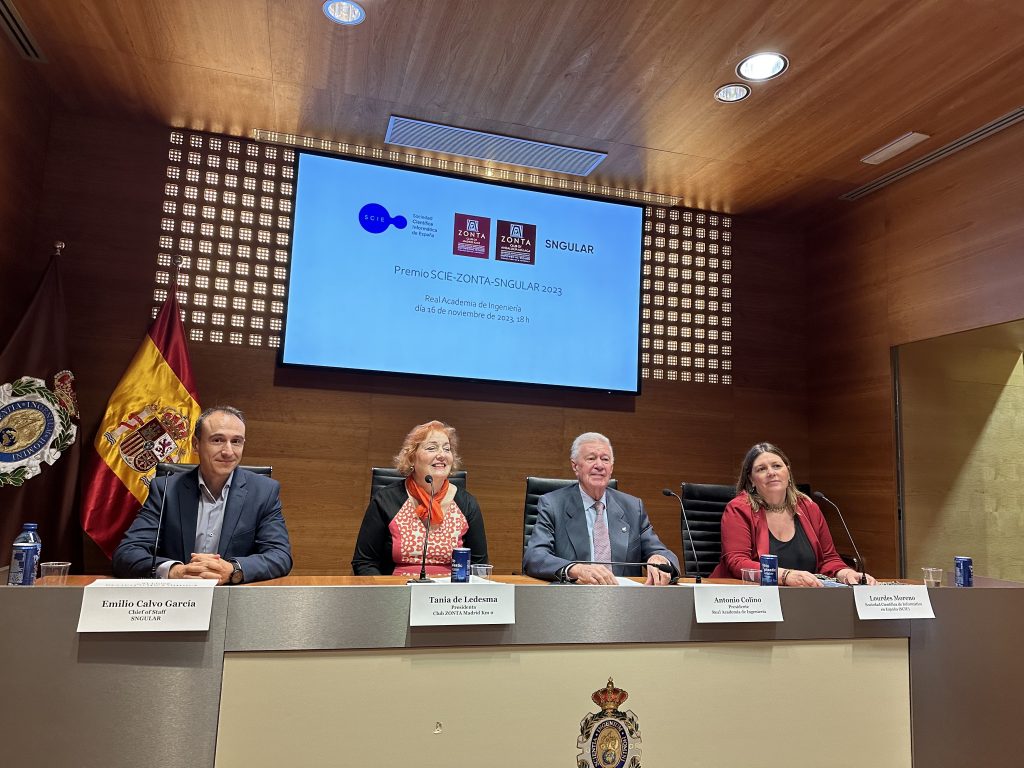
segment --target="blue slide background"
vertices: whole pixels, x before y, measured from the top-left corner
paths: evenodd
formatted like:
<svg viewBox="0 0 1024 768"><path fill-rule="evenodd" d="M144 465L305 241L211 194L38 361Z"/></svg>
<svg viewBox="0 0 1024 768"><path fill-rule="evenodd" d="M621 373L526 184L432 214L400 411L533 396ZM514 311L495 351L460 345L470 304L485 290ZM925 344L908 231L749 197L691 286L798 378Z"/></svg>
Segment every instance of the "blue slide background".
<svg viewBox="0 0 1024 768"><path fill-rule="evenodd" d="M494 185L309 154L300 154L290 282L283 354L283 363L628 391L637 390L642 208ZM495 260L497 219L536 224L536 264L505 263ZM490 218L488 259L452 254L455 212ZM370 202L383 206L392 219L405 217L404 229L391 225L376 235L360 226L359 211ZM593 254L544 247L547 239L593 245ZM516 281L512 287L458 281L483 279ZM460 316L451 312L478 312L479 317ZM441 301L480 303L478 308ZM513 307L502 311L490 308L487 303Z"/></svg>

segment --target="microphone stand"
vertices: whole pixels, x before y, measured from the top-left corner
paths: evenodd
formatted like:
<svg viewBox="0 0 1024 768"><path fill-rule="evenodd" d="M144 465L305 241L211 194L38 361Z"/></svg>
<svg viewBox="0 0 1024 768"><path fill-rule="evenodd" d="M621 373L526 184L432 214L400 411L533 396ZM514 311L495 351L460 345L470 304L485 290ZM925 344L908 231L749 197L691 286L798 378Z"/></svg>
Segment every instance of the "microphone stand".
<svg viewBox="0 0 1024 768"><path fill-rule="evenodd" d="M151 578L157 578L156 572L157 570L157 556L164 512L170 472L166 472L165 477L159 510L158 518L151 565ZM154 477L154 484L159 473L159 467L157 473Z"/></svg>
<svg viewBox="0 0 1024 768"><path fill-rule="evenodd" d="M683 502L680 496L667 488L662 490L663 495L675 497L679 503L682 519L684 523L696 567L695 583L699 584L702 583L701 569L701 565L697 555L691 531ZM685 570L685 541L684 543L684 572Z"/></svg>
<svg viewBox="0 0 1024 768"><path fill-rule="evenodd" d="M421 558L421 570L418 578L408 580L406 584L427 583L433 583L434 580L428 577L426 573L426 560L429 537L431 526L432 507L434 499L434 488L432 475L426 475L424 479L430 484L430 502L424 522L425 530L425 535Z"/></svg>
<svg viewBox="0 0 1024 768"><path fill-rule="evenodd" d="M850 531L838 506L820 491L815 491L813 495L825 501L834 508L845 530L859 562L861 566L861 572L859 582L860 585L867 585L866 574L864 568L865 562L860 553L857 547Z"/></svg>

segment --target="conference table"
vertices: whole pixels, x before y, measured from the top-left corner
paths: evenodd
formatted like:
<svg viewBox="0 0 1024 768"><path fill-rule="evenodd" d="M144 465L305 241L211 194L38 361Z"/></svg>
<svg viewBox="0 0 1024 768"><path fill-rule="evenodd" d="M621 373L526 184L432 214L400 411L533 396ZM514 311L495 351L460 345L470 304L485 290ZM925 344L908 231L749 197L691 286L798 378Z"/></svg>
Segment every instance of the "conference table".
<svg viewBox="0 0 1024 768"><path fill-rule="evenodd" d="M693 584L661 588L553 586L521 576L498 576L493 580L515 585L515 624L409 627L411 589L398 577L294 576L258 584L214 589L210 628L201 632L77 633L83 589L97 577L72 576L64 587L0 587L1 649L4 689L0 727L9 763L70 768L156 766L199 768L242 766L576 766L581 719L599 709L589 698L610 679L630 695L622 707L640 721L643 768L663 766L965 766L1019 766L1018 720L1024 704L1024 657L1017 649L1024 632L1023 584L976 577L976 587L929 589L936 619L858 620L851 589L779 589L784 622L701 624L695 620Z"/></svg>

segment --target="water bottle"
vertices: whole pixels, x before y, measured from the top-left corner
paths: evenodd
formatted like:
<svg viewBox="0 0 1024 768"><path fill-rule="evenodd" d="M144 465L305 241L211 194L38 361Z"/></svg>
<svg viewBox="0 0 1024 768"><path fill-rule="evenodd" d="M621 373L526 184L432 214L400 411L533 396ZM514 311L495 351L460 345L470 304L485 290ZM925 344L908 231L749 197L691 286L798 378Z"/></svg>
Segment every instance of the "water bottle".
<svg viewBox="0 0 1024 768"><path fill-rule="evenodd" d="M41 561L41 539L38 533L38 523L25 523L21 532L14 541L14 545L33 543L36 548L34 578L38 578L39 570L39 564Z"/></svg>

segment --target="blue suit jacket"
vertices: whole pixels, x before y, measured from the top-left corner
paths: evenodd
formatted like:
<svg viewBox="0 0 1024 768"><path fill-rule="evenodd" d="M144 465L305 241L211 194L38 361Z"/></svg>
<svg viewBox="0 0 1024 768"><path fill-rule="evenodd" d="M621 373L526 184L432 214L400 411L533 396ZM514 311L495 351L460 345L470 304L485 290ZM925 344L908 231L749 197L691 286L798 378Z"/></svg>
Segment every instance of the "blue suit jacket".
<svg viewBox="0 0 1024 768"><path fill-rule="evenodd" d="M287 575L292 567L290 544L279 497L280 484L273 479L237 467L233 475L224 516L218 552L225 560L238 560L246 582L261 581ZM124 578L147 578L151 573L153 549L161 500L166 486L167 495L156 564L170 560L188 563L194 550L200 493L197 470L153 480L146 502L115 551L113 558L113 575Z"/></svg>
<svg viewBox="0 0 1024 768"><path fill-rule="evenodd" d="M523 557L523 570L528 576L549 581L557 580L560 570L570 563L591 560L591 542L578 482L558 490L545 494L538 499L538 516ZM660 554L667 558L679 574L678 558L660 540L654 531L640 499L608 487L606 491L608 525L613 562L646 562L651 555ZM641 576L641 567L615 567L611 570L618 576Z"/></svg>

